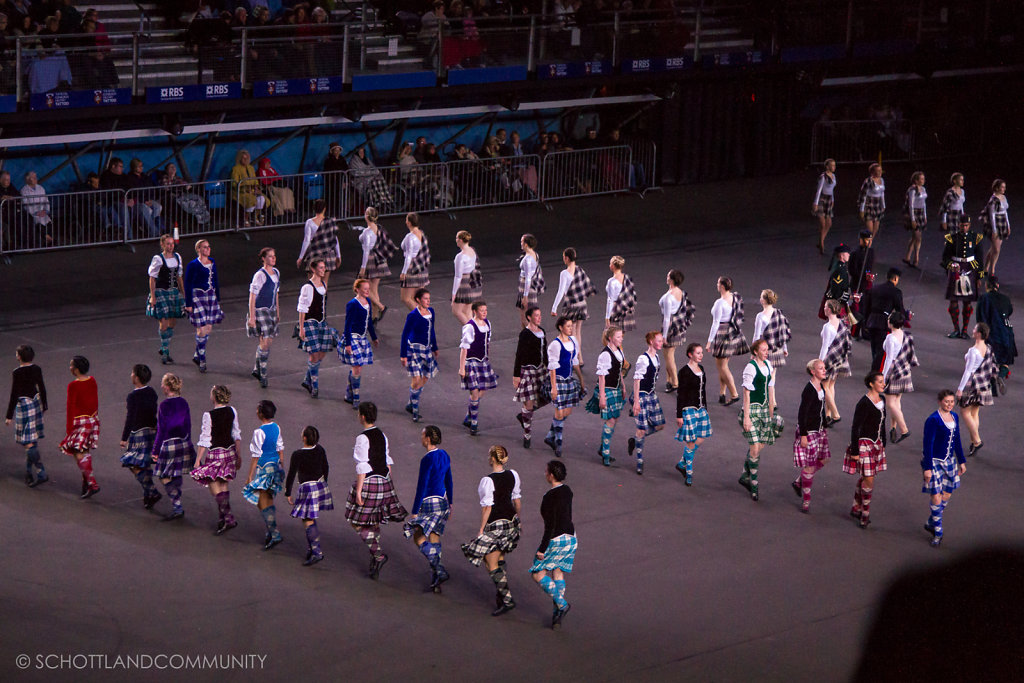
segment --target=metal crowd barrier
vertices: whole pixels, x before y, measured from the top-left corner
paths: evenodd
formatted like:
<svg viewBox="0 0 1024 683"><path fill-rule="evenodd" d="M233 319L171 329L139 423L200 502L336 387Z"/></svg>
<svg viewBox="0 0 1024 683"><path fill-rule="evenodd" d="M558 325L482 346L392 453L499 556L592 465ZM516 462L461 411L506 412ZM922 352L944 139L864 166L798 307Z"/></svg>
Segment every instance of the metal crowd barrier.
<svg viewBox="0 0 1024 683"><path fill-rule="evenodd" d="M626 145L549 153L543 160L541 179L541 200L545 201L576 197L622 192L630 190L630 176L632 168L632 150Z"/></svg>
<svg viewBox="0 0 1024 683"><path fill-rule="evenodd" d="M817 122L812 129L811 152L811 164L820 164L830 158L839 163L859 163L907 161L913 158L914 140L914 124L909 121L850 120Z"/></svg>
<svg viewBox="0 0 1024 683"><path fill-rule="evenodd" d="M65 249L86 246L121 243L124 239L124 228L127 218L123 192L117 190L48 194L40 196L4 197L0 202L0 253L14 253L45 249Z"/></svg>

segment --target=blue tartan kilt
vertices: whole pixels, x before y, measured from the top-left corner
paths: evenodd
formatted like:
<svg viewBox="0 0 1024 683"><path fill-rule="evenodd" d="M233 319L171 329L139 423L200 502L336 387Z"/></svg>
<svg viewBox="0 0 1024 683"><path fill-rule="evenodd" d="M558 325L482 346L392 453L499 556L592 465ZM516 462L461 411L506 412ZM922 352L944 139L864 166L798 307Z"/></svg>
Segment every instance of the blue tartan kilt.
<svg viewBox="0 0 1024 683"><path fill-rule="evenodd" d="M630 402L633 407L637 429L643 431L647 434L652 434L665 424L665 418L656 394L653 390L651 393L640 392L640 406L638 407L633 404L633 395L630 396Z"/></svg>
<svg viewBox="0 0 1024 683"><path fill-rule="evenodd" d="M257 308L255 311L255 326L251 327L247 324L251 321L247 320L246 331L249 338L273 338L279 335L279 324L277 310L276 308Z"/></svg>
<svg viewBox="0 0 1024 683"><path fill-rule="evenodd" d="M195 289L192 293L193 303L192 312L189 316L191 324L197 328L220 323L224 318L224 314L222 310L215 291Z"/></svg>
<svg viewBox="0 0 1024 683"><path fill-rule="evenodd" d="M195 451L190 438L179 437L165 440L161 445L153 471L154 476L164 479L172 479L176 477L181 477L184 469L186 457L190 458L187 464L191 465L195 459Z"/></svg>
<svg viewBox="0 0 1024 683"><path fill-rule="evenodd" d="M471 359L467 359L465 363L465 376L460 379L461 388L465 390L490 390L497 387L498 375L494 372L493 368L488 360Z"/></svg>
<svg viewBox="0 0 1024 683"><path fill-rule="evenodd" d="M431 496L423 499L420 504L419 511L406 521L404 525L404 534L407 538L413 536L414 530L418 527L425 536L434 533L440 536L444 534L446 524L450 514L450 506L446 498L441 496Z"/></svg>
<svg viewBox="0 0 1024 683"><path fill-rule="evenodd" d="M318 519L320 510L334 510L333 498L326 482L321 480L300 483L291 514L292 517L304 519Z"/></svg>
<svg viewBox="0 0 1024 683"><path fill-rule="evenodd" d="M176 319L185 317L184 304L184 299L180 291L176 287L169 289L156 288L154 291L154 305L149 305L149 298L147 295L146 316L156 319Z"/></svg>
<svg viewBox="0 0 1024 683"><path fill-rule="evenodd" d="M551 571L557 569L567 573L572 571L578 544L576 536L568 534L563 534L550 540L545 550L543 559L535 559L529 571L535 573L542 571Z"/></svg>
<svg viewBox="0 0 1024 683"><path fill-rule="evenodd" d="M259 492L263 490L275 494L283 490L284 471L279 460L274 460L262 466L258 467L254 473L252 480L243 487L242 492L243 497L253 505L257 505L259 500Z"/></svg>
<svg viewBox="0 0 1024 683"><path fill-rule="evenodd" d="M339 337L337 348L338 357L341 363L352 366L363 366L373 364L373 353L370 339L363 335L351 334L351 352L345 351L344 341L344 337Z"/></svg>
<svg viewBox="0 0 1024 683"><path fill-rule="evenodd" d="M606 407L601 410L599 400L599 387L595 387L593 392L585 407L586 411L600 416L602 420L616 419L620 417L622 409L625 405L624 395L621 387L606 387L605 391Z"/></svg>
<svg viewBox="0 0 1024 683"><path fill-rule="evenodd" d="M582 401L583 391L578 379L574 374L564 378L556 376L557 396L552 397L552 403L556 409L561 410L575 407ZM545 386L550 396L550 375L545 381Z"/></svg>
<svg viewBox="0 0 1024 683"><path fill-rule="evenodd" d="M15 406L13 418L15 429L15 442L21 444L30 444L36 442L44 437L43 428L43 411L40 398L38 394L32 398L26 397L19 398Z"/></svg>
<svg viewBox="0 0 1024 683"><path fill-rule="evenodd" d="M705 408L686 407L683 411L683 425L676 431L675 440L685 443L693 443L699 438L708 438L712 436L713 432L709 414Z"/></svg>
<svg viewBox="0 0 1024 683"><path fill-rule="evenodd" d="M436 376L439 371L437 362L433 352L426 345L411 343L408 346L406 370L407 374L413 377L425 377L432 378Z"/></svg>
<svg viewBox="0 0 1024 683"><path fill-rule="evenodd" d="M922 492L937 495L943 493L950 493L960 487L960 477L958 473L958 461L954 456L944 460L932 459L931 478L922 488Z"/></svg>
<svg viewBox="0 0 1024 683"><path fill-rule="evenodd" d="M306 319L303 324L303 329L305 336L305 341L299 340L299 348L310 354L322 352L327 352L337 347L338 339L338 335L337 330L332 327L325 321L322 323L318 321Z"/></svg>
<svg viewBox="0 0 1024 683"><path fill-rule="evenodd" d="M119 460L123 467L138 468L145 470L150 469L153 464L151 456L153 448L156 432L154 428L144 427L130 433L126 450Z"/></svg>

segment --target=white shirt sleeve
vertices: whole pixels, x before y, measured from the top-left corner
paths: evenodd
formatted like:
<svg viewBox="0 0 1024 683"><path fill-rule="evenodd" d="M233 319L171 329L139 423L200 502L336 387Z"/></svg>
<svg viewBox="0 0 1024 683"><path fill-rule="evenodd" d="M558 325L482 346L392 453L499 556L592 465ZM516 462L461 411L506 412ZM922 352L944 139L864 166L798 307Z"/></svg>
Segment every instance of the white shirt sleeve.
<svg viewBox="0 0 1024 683"><path fill-rule="evenodd" d="M607 376L612 366L612 357L608 350L603 350L598 356L596 364L596 375L601 376Z"/></svg>
<svg viewBox="0 0 1024 683"><path fill-rule="evenodd" d="M316 224L314 223L312 219L306 221L304 228L304 238L300 250L298 258L300 260L304 258L310 243L311 239L317 228Z"/></svg>
<svg viewBox="0 0 1024 683"><path fill-rule="evenodd" d="M232 439L235 441L241 441L241 432L238 420L238 415L236 410L232 407L233 416L232 433ZM282 447L283 450L283 444Z"/></svg>
<svg viewBox="0 0 1024 683"><path fill-rule="evenodd" d="M712 323L708 339L708 345L710 346L714 340L721 322L726 321L731 313L731 308L723 299L719 299L713 304L712 311Z"/></svg>
<svg viewBox="0 0 1024 683"><path fill-rule="evenodd" d="M987 209L988 209L989 225L990 230L994 231L996 227L996 221L995 216L997 212L997 207L1000 203L998 199L993 195L992 199L990 199Z"/></svg>
<svg viewBox="0 0 1024 683"><path fill-rule="evenodd" d="M741 383L743 388L751 392L755 390L754 382L756 370L754 364L748 362L744 367L742 374L742 379Z"/></svg>
<svg viewBox="0 0 1024 683"><path fill-rule="evenodd" d="M377 241L377 236L368 226L360 233L359 240L362 246L362 258L360 270L364 270L367 266L368 258Z"/></svg>
<svg viewBox="0 0 1024 683"><path fill-rule="evenodd" d="M421 249L421 241L415 237L412 233L408 233L403 239L401 246L405 257L401 273L406 274L413 260L418 254Z"/></svg>
<svg viewBox="0 0 1024 683"><path fill-rule="evenodd" d="M308 313L313 300L314 290L313 286L308 282L301 287L298 300L297 311L300 313Z"/></svg>
<svg viewBox="0 0 1024 683"><path fill-rule="evenodd" d="M249 291L250 294L258 295L260 292L267 279L266 272L263 268L260 268L254 275L250 284Z"/></svg>
<svg viewBox="0 0 1024 683"><path fill-rule="evenodd" d="M285 446L283 439L283 435L280 429L279 430L276 446L276 450L279 452L283 451Z"/></svg>
<svg viewBox="0 0 1024 683"><path fill-rule="evenodd" d="M962 392L967 385L972 374L979 368L983 361L983 356L972 347L965 355L965 369L958 387L957 391Z"/></svg>
<svg viewBox="0 0 1024 683"><path fill-rule="evenodd" d="M839 332L827 322L822 326L821 334L822 344L818 355L819 360L824 360L830 346Z"/></svg>
<svg viewBox="0 0 1024 683"><path fill-rule="evenodd" d="M258 428L254 430L252 439L250 445L250 453L253 458L261 458L263 451L263 445L266 437L265 433L262 429Z"/></svg>
<svg viewBox="0 0 1024 683"><path fill-rule="evenodd" d="M756 340L761 338L765 328L766 328L768 320L763 311L756 314L754 322L754 332L752 340Z"/></svg>
<svg viewBox="0 0 1024 683"><path fill-rule="evenodd" d="M576 352L571 365L578 366L582 364L582 349L581 344L578 338L574 334L571 338L574 344L575 350Z"/></svg>
<svg viewBox="0 0 1024 683"><path fill-rule="evenodd" d="M897 356L901 349L902 343L897 341L893 333L888 334L883 342L883 350L885 354L885 360L882 371L883 377L887 377Z"/></svg>
<svg viewBox="0 0 1024 683"><path fill-rule="evenodd" d="M547 368L549 370L557 370L560 365L559 359L560 359L561 346L557 339L548 344L548 358L549 360Z"/></svg>
<svg viewBox="0 0 1024 683"><path fill-rule="evenodd" d="M529 290L529 287L537 267L537 259L527 254L522 258L520 266L520 274L526 284L527 290Z"/></svg>
<svg viewBox="0 0 1024 683"><path fill-rule="evenodd" d="M149 266L147 271L149 276L154 278L158 277L162 264L160 255L155 255L152 260Z"/></svg>
<svg viewBox="0 0 1024 683"><path fill-rule="evenodd" d="M494 498L494 484L490 477L485 476L480 481L478 488L478 493L481 507L486 507L493 506Z"/></svg>
<svg viewBox="0 0 1024 683"><path fill-rule="evenodd" d="M646 373L649 366L648 356L645 354L640 355L637 359L633 373L634 381L640 381Z"/></svg>
<svg viewBox="0 0 1024 683"><path fill-rule="evenodd" d="M677 300L670 292L666 292L659 300L659 306L663 316L662 333L667 339L671 318L682 304L682 300Z"/></svg>
<svg viewBox="0 0 1024 683"><path fill-rule="evenodd" d="M474 269L476 264L476 260L475 256L468 256L461 252L455 257L454 264L454 276L452 292L453 298L457 293L458 289L462 279L465 275L471 274Z"/></svg>
<svg viewBox="0 0 1024 683"><path fill-rule="evenodd" d="M606 284L606 292L607 298L605 318L610 318L614 304L622 290L622 284L614 277L610 277Z"/></svg>
<svg viewBox="0 0 1024 683"><path fill-rule="evenodd" d="M372 471L372 467L369 463L369 443L368 439L365 435L361 434L357 436L353 452L353 457L356 462L356 470L357 474L368 474Z"/></svg>
<svg viewBox="0 0 1024 683"><path fill-rule="evenodd" d="M200 437L196 444L199 447L210 448L212 443L212 420L209 412L204 412L202 417Z"/></svg>
<svg viewBox="0 0 1024 683"><path fill-rule="evenodd" d="M513 490L511 495L511 499L514 500L521 499L521 483L520 478L518 474L515 470L510 470L514 477L515 482Z"/></svg>
<svg viewBox="0 0 1024 683"><path fill-rule="evenodd" d="M476 330L475 325L471 320L462 327L462 335L459 348L468 350L475 339Z"/></svg>
<svg viewBox="0 0 1024 683"><path fill-rule="evenodd" d="M573 277L567 269L560 272L558 289L551 311L552 313L556 313L558 307L572 282Z"/></svg>
<svg viewBox="0 0 1024 683"><path fill-rule="evenodd" d="M824 187L826 175L822 174L819 178L815 195L812 203L816 205L818 204Z"/></svg>

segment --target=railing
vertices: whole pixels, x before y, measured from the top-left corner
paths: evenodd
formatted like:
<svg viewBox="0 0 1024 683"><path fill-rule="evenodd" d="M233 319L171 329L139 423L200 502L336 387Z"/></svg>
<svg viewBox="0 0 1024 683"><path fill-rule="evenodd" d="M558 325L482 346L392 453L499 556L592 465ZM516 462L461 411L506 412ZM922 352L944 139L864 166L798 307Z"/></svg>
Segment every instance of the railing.
<svg viewBox="0 0 1024 683"><path fill-rule="evenodd" d="M906 161L953 157L976 153L983 145L984 128L976 122L960 122L948 119L903 120L857 120L816 122L812 130L811 149L811 164L820 164L830 158L841 164Z"/></svg>
<svg viewBox="0 0 1024 683"><path fill-rule="evenodd" d="M546 201L574 197L624 192L629 190L633 167L631 150L628 145L578 150L553 152L544 157L542 172L542 199Z"/></svg>

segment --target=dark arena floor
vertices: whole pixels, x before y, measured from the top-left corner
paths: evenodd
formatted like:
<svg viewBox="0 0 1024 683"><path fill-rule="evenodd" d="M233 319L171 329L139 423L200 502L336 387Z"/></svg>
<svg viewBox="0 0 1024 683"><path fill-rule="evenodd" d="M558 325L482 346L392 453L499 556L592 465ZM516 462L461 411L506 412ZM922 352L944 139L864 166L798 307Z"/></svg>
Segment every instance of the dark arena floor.
<svg viewBox="0 0 1024 683"><path fill-rule="evenodd" d="M663 192L558 203L550 213L536 206L423 217L432 244L441 372L423 391L421 426L404 413L408 383L397 356L403 313L396 279L381 286L390 311L381 324L377 360L364 374L362 397L380 406L379 424L390 438L396 491L408 507L415 491L422 425L440 425L453 467L456 503L442 543L451 578L440 596L425 591L430 569L396 523L384 527L382 542L390 560L376 582L367 578L367 549L344 520L343 503L354 476L352 447L359 428L354 411L342 400L347 370L330 354L322 365L319 401L300 388L306 357L289 337L301 278L293 266L302 230L211 237L227 316L210 337L208 375L190 364L192 329L183 320L171 345L191 408L195 439L212 383L229 385L247 445L258 399L275 401L289 458L305 424L318 425L330 462L336 508L319 523L327 561L305 569L303 528L279 495L278 516L285 543L264 553L261 515L240 496L244 474L231 485L238 528L215 537L216 507L208 492L185 477L185 519L162 525L167 499L146 512L135 479L119 466L118 440L132 364L147 362L159 378L156 324L143 316L146 266L156 247L27 255L0 269L0 343L11 371L17 344L32 344L51 394L42 451L52 481L32 490L22 482L24 456L6 428L0 475L0 671L4 680L139 680L127 657L166 655L145 678L211 680L465 680L493 676L511 680L705 680L709 681L1022 680L1024 661L1020 653L1024 517L1020 514L1022 398L1015 372L1007 395L981 411L985 448L973 458L945 516L945 539L938 550L928 545L928 497L921 492L921 431L938 389L957 386L969 341L949 340L939 231L934 220L926 233L921 272L907 270L901 282L921 365L913 372L915 391L902 399L912 438L887 448L889 468L876 481L870 528L863 532L848 515L855 479L841 471L841 457L870 356L867 342L854 343L853 377L839 381L836 394L844 420L832 430L832 461L815 479L811 515L802 515L793 490L792 441L805 361L817 355L821 322L816 316L829 262L814 249L816 223L809 213L815 173L672 188ZM659 299L667 269L679 268L698 311L689 340L706 341L717 275L730 275L746 302L745 333L751 334L760 289L773 288L794 329L788 364L778 373L777 394L786 433L761 455L759 503L737 485L746 449L734 408L709 407L715 434L697 453L694 486L688 489L674 468L683 448L673 438L674 396L659 393L671 427L646 441L646 472L639 478L625 449L633 420L623 419L614 438L615 465L605 469L597 456L600 420L578 408L565 424L565 455L580 547L566 593L573 607L560 632L548 629L552 604L527 573L543 529L539 511L549 450L541 443L552 409L537 412L533 449L521 449L511 378L518 324L515 296L518 237L525 230L537 235L548 287L541 303L551 307L563 248L574 245L599 291L583 331L587 384L593 386L608 258L621 253L638 289L640 327L626 336L627 357L636 360L645 330L660 328ZM473 438L461 425L467 395L457 388L458 326L446 303L458 229L470 230L483 264L499 387L482 400L480 435ZM458 550L479 528L477 481L487 473L487 448L506 444L523 483L522 542L507 561L516 610L492 619L493 587L484 569L470 566ZM99 385L102 435L93 460L102 493L79 501L79 474L71 458L60 455L68 361L75 353L89 357ZM270 388L262 390L250 376L255 344L244 332L246 288L262 245L277 246L282 273L282 330L270 357ZM908 167L888 166L891 207L875 245L878 271L900 264L906 239L898 213ZM856 244L854 201L863 169L840 168L836 225L828 243ZM355 233L343 235L343 267L331 280L330 314L339 328L358 256ZM1018 300L1024 289L1021 239L1015 234L1006 242L998 270L1006 293ZM228 670L180 669L181 656L237 656ZM979 210L991 179L967 171L969 208ZM953 164L927 166L935 211ZM1017 185L1008 180L1012 226L1024 225ZM383 221L397 241L405 231L398 219ZM717 387L713 360L706 358L712 400ZM737 380L745 358L732 361Z"/></svg>

